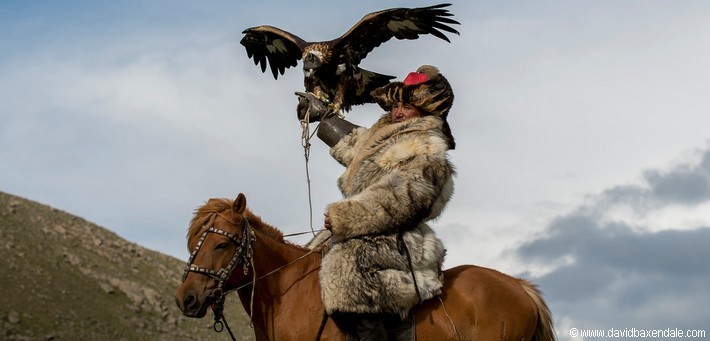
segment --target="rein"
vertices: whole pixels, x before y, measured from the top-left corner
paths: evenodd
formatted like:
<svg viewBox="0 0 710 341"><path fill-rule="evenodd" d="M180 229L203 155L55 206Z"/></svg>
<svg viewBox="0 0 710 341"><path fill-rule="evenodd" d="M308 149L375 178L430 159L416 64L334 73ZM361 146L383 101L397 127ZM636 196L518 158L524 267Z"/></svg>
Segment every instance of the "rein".
<svg viewBox="0 0 710 341"><path fill-rule="evenodd" d="M303 259L317 251L321 251L317 248L310 249L310 251L303 255L286 264L271 271L270 272L252 280L252 281L248 282L241 286L234 289L235 290L240 290L250 285L279 271ZM329 239L330 239L330 235L329 237L323 240L323 243ZM311 233L310 232L298 233L301 234Z"/></svg>

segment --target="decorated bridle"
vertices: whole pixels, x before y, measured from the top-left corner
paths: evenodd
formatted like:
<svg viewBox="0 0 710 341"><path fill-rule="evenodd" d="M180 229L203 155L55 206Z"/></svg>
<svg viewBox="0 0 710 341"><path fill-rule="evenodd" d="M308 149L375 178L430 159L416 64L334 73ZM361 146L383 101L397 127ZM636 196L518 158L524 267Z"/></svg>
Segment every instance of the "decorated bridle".
<svg viewBox="0 0 710 341"><path fill-rule="evenodd" d="M210 295L214 300L211 307L214 313L215 319L213 329L218 332L224 331L225 326L233 341L236 339L223 315L225 298L229 291L225 291L224 287L237 265L242 264L244 276L248 275L251 266L252 280L243 285L230 290L239 290L251 285L252 291L252 305L256 281L267 277L307 257L313 253L322 251L322 248L315 248L300 257L257 278L254 267L253 258L253 246L256 236L246 217L243 218L243 231L241 239L231 233L211 226L217 214L231 223L231 220L219 213L215 214L203 227L209 226L201 235L196 246L190 255L183 273L182 282L184 282L191 271L211 278L217 281L217 286ZM228 238L236 247L235 252L226 266L217 270L200 267L193 263L206 238L211 232ZM322 230L295 233L286 235L284 237L324 231ZM249 312L254 312L252 307Z"/></svg>
<svg viewBox="0 0 710 341"><path fill-rule="evenodd" d="M256 238L254 233L246 217L243 217L243 232L240 239L233 234L212 226L206 229L200 237L196 246L189 258L181 281L184 282L190 272L196 273L210 277L217 281L217 286L210 295L214 299L212 307L215 317L215 321L213 327L215 331L220 332L226 327L233 340L236 340L224 317L223 312L225 298L228 292L224 291L224 287L237 265L242 264L244 276L249 273L249 267L253 265L253 243ZM192 263L194 260L206 238L211 233L221 235L228 238L236 247L235 252L226 267L223 267L217 270L200 267Z"/></svg>

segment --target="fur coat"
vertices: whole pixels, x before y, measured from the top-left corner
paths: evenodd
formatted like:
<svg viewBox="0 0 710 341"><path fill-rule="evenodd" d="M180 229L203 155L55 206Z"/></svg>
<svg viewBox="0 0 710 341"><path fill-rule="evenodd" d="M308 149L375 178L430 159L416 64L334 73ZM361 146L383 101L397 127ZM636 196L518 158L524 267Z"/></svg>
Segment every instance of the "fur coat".
<svg viewBox="0 0 710 341"><path fill-rule="evenodd" d="M424 116L393 124L387 113L369 129L359 127L341 139L330 151L331 155L347 168L337 183L345 199L328 205L327 210L330 217L332 238L329 250L323 259L320 275L323 301L328 312L383 313L398 314L404 318L419 299L415 289L409 262L404 250L398 248L398 231L406 231L401 234L409 252L421 298L425 300L440 294L442 285L438 272L446 250L426 222L439 216L452 195L454 170L448 159L448 145L442 130L443 120L435 116Z"/></svg>

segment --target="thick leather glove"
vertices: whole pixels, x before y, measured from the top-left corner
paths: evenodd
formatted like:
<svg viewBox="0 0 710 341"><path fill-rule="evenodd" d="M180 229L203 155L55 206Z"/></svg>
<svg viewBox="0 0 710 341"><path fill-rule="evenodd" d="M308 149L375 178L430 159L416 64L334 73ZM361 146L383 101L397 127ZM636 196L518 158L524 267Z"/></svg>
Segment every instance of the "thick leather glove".
<svg viewBox="0 0 710 341"><path fill-rule="evenodd" d="M330 147L335 146L343 137L359 126L350 122L336 117L330 117L323 119L318 128L317 136Z"/></svg>
<svg viewBox="0 0 710 341"><path fill-rule="evenodd" d="M300 121L304 120L307 113L309 117L309 123L316 122L333 114L327 103L310 92L296 92L295 94L298 96L299 102L297 106L297 116Z"/></svg>

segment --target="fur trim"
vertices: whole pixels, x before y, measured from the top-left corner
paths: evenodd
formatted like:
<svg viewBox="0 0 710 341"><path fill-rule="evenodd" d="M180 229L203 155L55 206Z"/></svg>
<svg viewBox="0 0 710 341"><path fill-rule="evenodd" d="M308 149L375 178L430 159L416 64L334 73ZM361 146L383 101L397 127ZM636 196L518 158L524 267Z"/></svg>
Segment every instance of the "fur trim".
<svg viewBox="0 0 710 341"><path fill-rule="evenodd" d="M396 245L396 235L379 235L350 240L344 243L335 243L324 258L320 272L320 278L323 301L328 312L384 313L395 314L406 317L411 307L417 304L419 299L415 289L407 258L398 251ZM404 234L404 240L410 251L417 284L423 300L429 299L441 293L442 284L439 277L438 265L443 259L445 252L442 242L435 236L433 231L425 224L421 224L416 228Z"/></svg>
<svg viewBox="0 0 710 341"><path fill-rule="evenodd" d="M427 116L398 123L391 123L390 115L385 115L369 130L360 132L348 140L340 142L330 150L335 158L340 160L351 159L345 172L338 180L338 186L346 199L329 205L327 209L330 215L333 235L336 241L365 235L383 233L394 233L400 229L415 225L420 221L433 219L440 214L453 193L453 185L452 181L453 169L447 158L448 145L441 133L442 119L432 116Z"/></svg>
<svg viewBox="0 0 710 341"><path fill-rule="evenodd" d="M331 150L330 153L338 162L347 167L350 163L354 157L356 149L354 148L355 144L359 139L357 138L361 135L366 133L367 129L362 127L358 127L342 138L338 142Z"/></svg>
<svg viewBox="0 0 710 341"><path fill-rule="evenodd" d="M369 129L358 129L331 148L332 157L348 167L338 181L338 185L345 198L328 206L332 229L331 247L324 258L320 273L323 300L329 312L385 312L405 315L418 300L406 257L397 248L397 232L405 229L404 238L411 254L417 281L424 300L439 293L441 285L438 275L438 266L444 257L444 249L441 242L424 222L439 216L452 195L454 170L447 157L448 145L442 131L443 119L435 116L426 116L392 124L390 116L386 113Z"/></svg>

